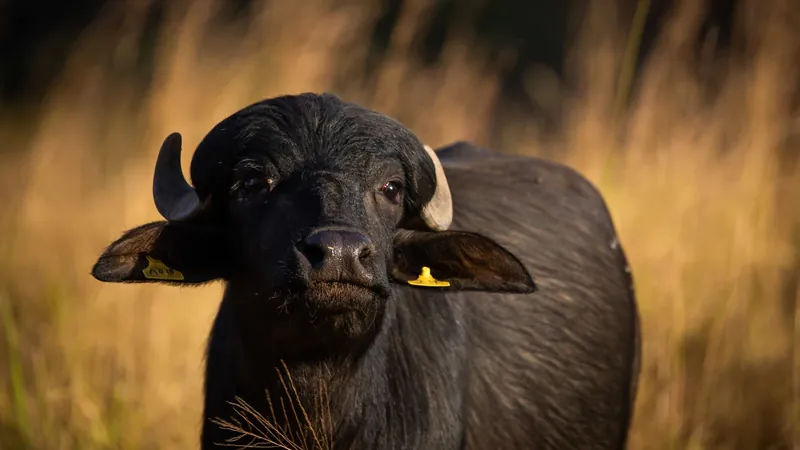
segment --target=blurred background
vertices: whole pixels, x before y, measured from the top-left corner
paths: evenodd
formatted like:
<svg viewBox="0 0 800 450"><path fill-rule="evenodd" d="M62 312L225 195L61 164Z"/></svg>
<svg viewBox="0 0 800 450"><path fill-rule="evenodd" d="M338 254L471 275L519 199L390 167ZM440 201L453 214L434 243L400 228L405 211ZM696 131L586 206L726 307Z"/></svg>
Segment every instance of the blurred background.
<svg viewBox="0 0 800 450"><path fill-rule="evenodd" d="M591 179L605 195L633 268L643 323L643 369L631 439L631 449L800 449L800 198L800 4L795 0L301 0L0 0L0 309L0 449L196 449L200 423L203 349L222 286L194 288L101 284L88 274L104 247L128 228L159 218L151 198L151 171L162 139L173 130L183 133L185 169L195 146L213 125L239 108L268 96L326 90L398 118L434 147L464 138L505 152L542 156L571 164Z"/></svg>

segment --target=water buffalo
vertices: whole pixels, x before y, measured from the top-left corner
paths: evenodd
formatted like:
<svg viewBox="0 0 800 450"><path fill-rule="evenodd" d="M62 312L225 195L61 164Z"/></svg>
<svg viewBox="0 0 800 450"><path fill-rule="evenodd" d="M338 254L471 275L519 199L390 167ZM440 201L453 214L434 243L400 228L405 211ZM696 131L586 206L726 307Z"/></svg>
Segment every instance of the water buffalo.
<svg viewBox="0 0 800 450"><path fill-rule="evenodd" d="M156 207L166 220L134 227L104 250L93 269L93 276L104 282L159 282L189 286L224 279L226 289L211 331L207 351L202 449L230 442L237 435L214 419L232 420L244 401L275 433L269 439L290 448L383 449L624 449L639 372L639 325L631 274L603 198L587 180L570 168L545 160L498 154L461 141L434 152L405 127L389 117L330 95L304 94L269 99L250 105L223 120L206 135L193 154L190 187L180 169L181 138L177 133L166 137L155 164L153 191ZM243 414L238 419L243 428L262 423Z"/></svg>

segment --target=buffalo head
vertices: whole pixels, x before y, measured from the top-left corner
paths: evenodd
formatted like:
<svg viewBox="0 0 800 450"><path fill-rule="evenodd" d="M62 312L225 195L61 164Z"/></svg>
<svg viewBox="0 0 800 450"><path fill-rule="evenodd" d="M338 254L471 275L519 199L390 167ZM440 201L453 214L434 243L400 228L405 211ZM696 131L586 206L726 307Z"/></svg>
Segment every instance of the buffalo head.
<svg viewBox="0 0 800 450"><path fill-rule="evenodd" d="M234 304L244 334L262 333L262 341L303 347L365 338L375 332L396 290L392 286L416 279L426 266L434 278L450 284L439 290L480 290L504 292L533 292L534 283L518 259L490 239L474 233L448 230L454 213L451 194L443 168L435 153L401 124L379 113L342 101L331 95L303 95L273 98L249 106L223 120L206 135L192 156L191 175L194 188L185 180L180 167L181 137L176 132L165 139L155 165L153 192L156 208L166 220L143 225L127 232L106 249L93 268L93 276L104 282L160 282L176 284L198 284L222 278L227 283L226 300Z"/></svg>

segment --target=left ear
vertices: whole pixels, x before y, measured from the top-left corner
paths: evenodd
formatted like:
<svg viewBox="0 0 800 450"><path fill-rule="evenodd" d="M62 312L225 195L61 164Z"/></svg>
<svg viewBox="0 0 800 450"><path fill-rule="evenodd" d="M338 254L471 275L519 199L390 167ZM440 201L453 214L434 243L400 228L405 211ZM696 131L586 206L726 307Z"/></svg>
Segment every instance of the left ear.
<svg viewBox="0 0 800 450"><path fill-rule="evenodd" d="M436 280L449 283L449 286L436 286L448 290L472 290L493 292L526 293L536 292L537 288L530 274L516 256L492 240L479 234L461 231L423 232L419 231L402 230L395 233L394 242L392 276L397 281L407 283L418 278L426 266L430 271L430 275Z"/></svg>

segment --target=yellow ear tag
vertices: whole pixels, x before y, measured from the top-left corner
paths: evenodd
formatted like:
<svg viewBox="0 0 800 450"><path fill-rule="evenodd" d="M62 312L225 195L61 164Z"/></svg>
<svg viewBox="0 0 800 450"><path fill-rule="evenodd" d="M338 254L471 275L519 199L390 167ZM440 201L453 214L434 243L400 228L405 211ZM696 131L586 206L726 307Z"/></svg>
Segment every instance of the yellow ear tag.
<svg viewBox="0 0 800 450"><path fill-rule="evenodd" d="M145 277L149 279L166 280L184 280L183 274L179 271L170 268L160 261L150 257L151 256L146 256L149 264L146 268L142 270Z"/></svg>
<svg viewBox="0 0 800 450"><path fill-rule="evenodd" d="M431 276L429 267L422 266L422 272L419 277L415 280L408 281L409 284L417 286L436 287L443 287L450 286L450 283L446 281L441 281L437 280Z"/></svg>

